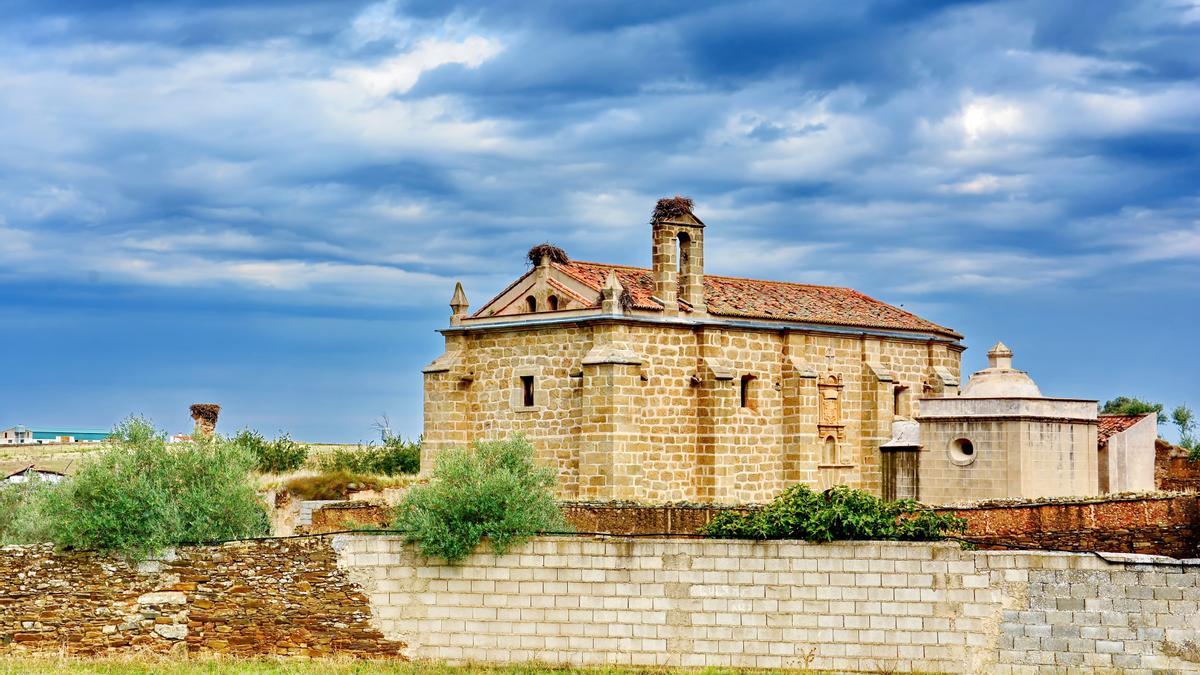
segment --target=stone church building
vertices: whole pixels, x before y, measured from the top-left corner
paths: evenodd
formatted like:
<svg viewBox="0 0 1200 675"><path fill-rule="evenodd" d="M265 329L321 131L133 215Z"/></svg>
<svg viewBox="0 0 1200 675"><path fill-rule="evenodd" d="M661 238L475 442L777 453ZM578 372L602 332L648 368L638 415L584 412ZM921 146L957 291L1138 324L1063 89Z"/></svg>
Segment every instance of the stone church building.
<svg viewBox="0 0 1200 675"><path fill-rule="evenodd" d="M915 417L921 397L955 396L960 379L961 334L851 289L710 275L705 272L704 224L692 211L690 199L660 199L651 224L652 268L574 261L552 246L531 249L531 269L472 314L460 284L455 290L445 353L424 369L425 393L423 467L443 448L520 433L532 440L542 459L558 467L564 498L593 500L756 502L769 500L787 486L801 482L817 487L843 484L881 494L885 488L883 446L893 439L893 423Z"/></svg>

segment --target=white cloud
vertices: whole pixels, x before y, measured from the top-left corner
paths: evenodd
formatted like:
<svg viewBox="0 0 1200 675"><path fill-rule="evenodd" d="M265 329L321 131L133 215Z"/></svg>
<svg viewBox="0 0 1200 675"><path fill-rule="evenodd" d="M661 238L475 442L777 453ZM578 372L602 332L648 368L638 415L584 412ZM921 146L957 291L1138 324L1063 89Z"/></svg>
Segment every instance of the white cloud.
<svg viewBox="0 0 1200 675"><path fill-rule="evenodd" d="M923 294L968 291L975 293L1009 293L1091 276L1104 259L1097 256L1075 256L1041 255L1016 251L960 250L939 250L903 248L892 251L876 253L865 257L873 263L893 269L906 269L915 280L900 284L894 290L899 293Z"/></svg>
<svg viewBox="0 0 1200 675"><path fill-rule="evenodd" d="M1016 104L999 98L983 97L972 100L964 106L960 115L960 121L965 140L970 143L998 136L1012 135L1021 131L1025 121L1023 112Z"/></svg>
<svg viewBox="0 0 1200 675"><path fill-rule="evenodd" d="M1134 62L1100 58L1061 51L1033 51L1017 49L1011 49L1004 52L1008 57L1035 71L1040 75L1058 82L1067 81L1085 85L1094 77L1120 75L1135 70L1138 66Z"/></svg>
<svg viewBox="0 0 1200 675"><path fill-rule="evenodd" d="M335 73L338 78L351 82L372 97L380 98L408 92L417 82L423 73L448 64L460 64L468 68L476 68L503 50L501 43L496 40L474 35L459 41L448 41L430 38L418 41L409 52L386 60L373 67L353 67L341 69Z"/></svg>
<svg viewBox="0 0 1200 675"><path fill-rule="evenodd" d="M216 232L199 232L156 236L138 237L133 236L125 238L121 245L131 250L151 251L163 253L168 252L207 250L240 251L244 252L262 250L269 244L261 238L247 233L230 230L223 230Z"/></svg>
<svg viewBox="0 0 1200 675"><path fill-rule="evenodd" d="M1000 192L1008 192L1022 188L1027 183L1026 176L1000 176L985 173L979 174L968 180L939 186L937 191L947 193L977 195L990 194Z"/></svg>
<svg viewBox="0 0 1200 675"><path fill-rule="evenodd" d="M408 37L413 29L413 21L397 15L397 0L386 0L368 6L353 20L350 30L353 42L358 46L381 40L389 40L394 42L401 43Z"/></svg>

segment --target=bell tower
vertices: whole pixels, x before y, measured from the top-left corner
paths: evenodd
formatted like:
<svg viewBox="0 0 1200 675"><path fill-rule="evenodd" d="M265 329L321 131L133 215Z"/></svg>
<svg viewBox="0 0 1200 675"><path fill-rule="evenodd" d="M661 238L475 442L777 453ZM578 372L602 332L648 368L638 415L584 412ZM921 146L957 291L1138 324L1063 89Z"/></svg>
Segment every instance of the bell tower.
<svg viewBox="0 0 1200 675"><path fill-rule="evenodd" d="M699 315L706 312L704 296L704 255L703 236L705 224L692 213L693 202L689 197L677 196L658 200L651 223L652 229L652 264L655 283L655 297L663 302L664 316L677 316L680 311L680 300L687 305L684 311Z"/></svg>

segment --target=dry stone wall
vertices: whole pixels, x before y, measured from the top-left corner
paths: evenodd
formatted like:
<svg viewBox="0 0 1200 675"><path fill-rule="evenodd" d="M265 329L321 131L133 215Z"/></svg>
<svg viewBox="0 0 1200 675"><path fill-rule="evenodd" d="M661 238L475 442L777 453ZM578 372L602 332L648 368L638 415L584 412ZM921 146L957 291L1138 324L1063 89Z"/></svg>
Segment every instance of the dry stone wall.
<svg viewBox="0 0 1200 675"><path fill-rule="evenodd" d="M1053 549L1075 551L1102 551L1162 555L1178 558L1200 557L1200 495L1186 493L1148 496L1116 496L1105 499L1068 500L1047 500L1039 502L997 503L942 509L966 519L968 523L966 537L981 547L1004 548Z"/></svg>
<svg viewBox="0 0 1200 675"><path fill-rule="evenodd" d="M314 539L285 539L210 547L184 547L168 559L133 565L118 558L90 553L55 552L50 546L6 547L0 550L0 653L95 655L110 655L134 652L211 654L325 656L335 654L399 659L404 644L386 639L371 624L371 609L364 594L337 565L337 556L326 540Z"/></svg>
<svg viewBox="0 0 1200 675"><path fill-rule="evenodd" d="M1178 558L1200 557L1200 495L1193 493L1177 494L1143 495L1076 500L1069 499L983 503L967 506L938 508L939 512L957 515L968 522L965 538L983 548L1052 549L1070 551L1102 551L1162 555ZM578 531L611 534L646 535L693 535L719 513L740 507L697 504L681 504L652 506L609 502L565 502L562 506L567 519Z"/></svg>
<svg viewBox="0 0 1200 675"><path fill-rule="evenodd" d="M392 536L339 536L334 540L346 566L369 594L382 633L408 645L411 657L459 662L544 662L582 664L830 669L843 671L1028 672L1120 670L1131 673L1200 672L1199 560L1188 562L1044 552L967 552L952 544L749 542L745 541L547 538L532 541L504 556L481 552L456 566L435 565Z"/></svg>
<svg viewBox="0 0 1200 675"><path fill-rule="evenodd" d="M1173 491L1190 491L1194 492L1200 490L1200 461L1189 460L1187 450L1158 439L1155 444L1155 484L1157 489Z"/></svg>

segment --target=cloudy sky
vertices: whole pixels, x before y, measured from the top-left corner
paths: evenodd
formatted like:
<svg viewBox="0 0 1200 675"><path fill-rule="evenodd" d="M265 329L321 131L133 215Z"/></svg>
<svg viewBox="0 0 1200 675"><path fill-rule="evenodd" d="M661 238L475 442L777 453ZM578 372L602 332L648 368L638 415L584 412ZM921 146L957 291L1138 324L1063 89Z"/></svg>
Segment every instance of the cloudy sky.
<svg viewBox="0 0 1200 675"><path fill-rule="evenodd" d="M523 270L526 248L547 239L579 259L646 265L649 260L648 214L659 195L690 194L707 224L707 269L716 273L852 286L965 333L964 371L980 368L989 344L1002 338L1049 395L1106 399L1123 393L1200 407L1200 12L1196 0L1105 2L576 2L72 2L0 1L0 343L7 385L0 390L0 428L19 423L107 427L129 413L144 413L172 431L188 429L187 404L212 400L224 405L223 427L284 431L307 440L350 441L371 438L371 422L385 412L402 433L420 433L420 367L439 354L454 280L462 280L475 307Z"/></svg>

